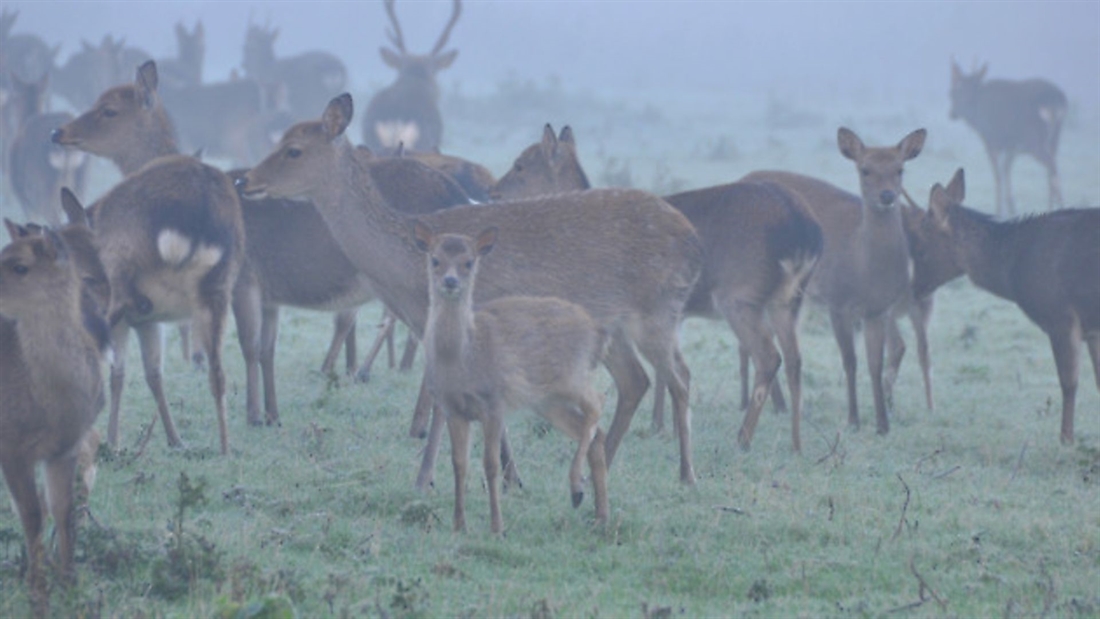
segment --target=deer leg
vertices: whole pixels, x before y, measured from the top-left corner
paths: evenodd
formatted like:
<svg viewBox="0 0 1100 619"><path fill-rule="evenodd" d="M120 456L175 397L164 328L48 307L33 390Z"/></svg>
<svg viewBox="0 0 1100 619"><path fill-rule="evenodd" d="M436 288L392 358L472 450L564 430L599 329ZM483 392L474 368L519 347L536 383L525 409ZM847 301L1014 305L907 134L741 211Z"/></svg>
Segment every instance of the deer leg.
<svg viewBox="0 0 1100 619"><path fill-rule="evenodd" d="M225 299L222 303L212 302L196 311L193 316L195 326L208 356L208 376L211 393L215 404L219 434L221 455L227 455L229 446L227 422L225 406L225 377L221 359L221 341L224 336L226 312ZM262 342L261 365L268 354L267 348L268 342ZM274 326L268 326L265 319L264 331L270 328L274 333ZM266 313L276 310L277 306L264 309ZM269 354L274 355L273 336ZM270 321L277 326L277 320Z"/></svg>
<svg viewBox="0 0 1100 619"><path fill-rule="evenodd" d="M488 488L491 523L491 533L500 534L503 528L500 504L500 488L498 482L500 470L500 447L503 423L500 417L501 411L487 413L482 419L483 439L483 464L485 477Z"/></svg>
<svg viewBox="0 0 1100 619"><path fill-rule="evenodd" d="M421 464L417 477L416 488L422 490L434 485L434 467L442 435L442 430L446 420L446 415L438 406L428 403L431 408L431 424L427 436L427 442L425 446Z"/></svg>
<svg viewBox="0 0 1100 619"><path fill-rule="evenodd" d="M695 479L691 449L690 410L690 373L680 353L676 331L679 316L671 316L664 320L643 326L644 339L638 342L640 352L652 364L659 379L663 378L668 385L673 405L675 428L679 440L680 456L680 478L682 483L694 485ZM619 419L618 410L611 426L613 432ZM607 439L611 440L610 432Z"/></svg>
<svg viewBox="0 0 1100 619"><path fill-rule="evenodd" d="M619 444L629 427L633 416L641 400L649 386L649 380L632 346L621 331L616 331L611 338L608 352L604 360L605 365L611 374L616 386L618 397L615 412L607 435L605 448L608 467L612 463Z"/></svg>
<svg viewBox="0 0 1100 619"><path fill-rule="evenodd" d="M579 400L578 405L581 409L574 408L569 406L554 406L539 411L540 415L546 419L556 428L577 442L578 446L571 463L568 475L572 502L574 508L578 507L583 500L583 466L590 445L595 435L596 425L598 421L599 411L593 406L587 406L585 402ZM594 412L596 418L591 418Z"/></svg>
<svg viewBox="0 0 1100 619"><path fill-rule="evenodd" d="M182 447L182 442L179 437L170 414L163 389L161 370L161 332L159 323L145 323L134 328L138 336L146 382L154 397L159 415L165 429L168 445L172 447Z"/></svg>
<svg viewBox="0 0 1100 619"><path fill-rule="evenodd" d="M1004 217L1005 212L1004 195L1004 186L1002 174L1001 159L1000 154L986 144L986 152L993 169L995 189L995 212L998 217Z"/></svg>
<svg viewBox="0 0 1100 619"><path fill-rule="evenodd" d="M761 410L771 390L772 383L781 363L779 355L772 342L771 332L763 327L763 309L757 306L732 300L723 303L722 311L738 339L741 347L747 348L752 356L755 378L748 410L745 414L738 435L738 442L741 449L745 451L749 450Z"/></svg>
<svg viewBox="0 0 1100 619"><path fill-rule="evenodd" d="M655 377L654 382L654 399L650 432L654 434L660 433L663 429L664 423L665 395L667 390L667 386L660 377Z"/></svg>
<svg viewBox="0 0 1100 619"><path fill-rule="evenodd" d="M900 370L900 366L906 351L906 346L898 325L898 316L891 310L886 319L886 329L885 352L886 361L883 373L883 383L886 402L893 402L893 392Z"/></svg>
<svg viewBox="0 0 1100 619"><path fill-rule="evenodd" d="M333 319L333 335L320 371L328 376L333 374L336 361L342 349L347 347L348 351L347 366L349 375L356 369L354 334L357 308L335 313Z"/></svg>
<svg viewBox="0 0 1100 619"><path fill-rule="evenodd" d="M930 353L928 341L928 327L934 304L934 298L931 294L926 297L914 300L909 309L909 316L914 330L917 347L918 357L921 369L925 392L927 408L931 412L935 412Z"/></svg>
<svg viewBox="0 0 1100 619"><path fill-rule="evenodd" d="M410 331L407 336L405 345L399 366L399 371L407 371L412 369L418 348L418 340L414 334ZM391 334L389 341L391 356L390 366L393 367L392 358L392 351L393 335Z"/></svg>
<svg viewBox="0 0 1100 619"><path fill-rule="evenodd" d="M43 522L43 512L35 482L34 464L26 459L15 459L9 454L0 463L5 481L19 514L24 533L27 552L27 565L26 580L30 595L33 614L38 617L48 617L48 584L44 567L45 561L45 550L42 538Z"/></svg>
<svg viewBox="0 0 1100 619"><path fill-rule="evenodd" d="M605 434L597 425L595 436L590 445L587 453L589 466L593 484L593 489L597 523L606 523L610 513L607 485L608 472L604 446Z"/></svg>
<svg viewBox="0 0 1100 619"><path fill-rule="evenodd" d="M384 314L374 341L362 365L356 374L356 382L369 383L371 368L375 360L387 338L391 338L396 325L396 316L386 309ZM416 416L414 414L414 424L416 420ZM418 403L418 410L420 410Z"/></svg>
<svg viewBox="0 0 1100 619"><path fill-rule="evenodd" d="M741 399L740 409L743 411L749 410L750 404L749 386L750 376L749 365L751 360L751 356L750 352L746 346L739 342L738 348L739 358L739 367Z"/></svg>
<svg viewBox="0 0 1100 619"><path fill-rule="evenodd" d="M1074 441L1074 426L1075 400L1078 378L1078 368L1079 358L1078 342L1080 337L1077 325L1073 325L1066 327L1057 327L1048 332L1053 352L1062 394L1062 407L1061 442L1065 445L1072 445Z"/></svg>
<svg viewBox="0 0 1100 619"><path fill-rule="evenodd" d="M769 316L782 352L782 363L785 368L791 401L792 446L795 453L801 453L800 430L802 397L801 392L801 371L802 363L797 333L798 319L802 299L794 299L786 304L770 309ZM773 389L773 394L779 389Z"/></svg>
<svg viewBox="0 0 1100 619"><path fill-rule="evenodd" d="M75 577L74 558L76 524L73 493L75 482L77 450L73 448L68 454L47 461L45 474L48 505L58 537L60 573L63 582L67 585L72 583Z"/></svg>
<svg viewBox="0 0 1100 619"><path fill-rule="evenodd" d="M452 462L454 477L454 485L455 499L453 519L453 526L455 531L466 531L465 512L465 480L467 472L469 445L469 421L455 414L445 415L452 446Z"/></svg>
<svg viewBox="0 0 1100 619"><path fill-rule="evenodd" d="M279 412L277 400L277 392L275 372L275 359L279 322L279 306L273 304L262 307L262 313L260 343L260 365L263 373L265 422L268 425L279 424Z"/></svg>
<svg viewBox="0 0 1100 619"><path fill-rule="evenodd" d="M835 338L840 350L846 380L848 401L848 418L849 426L854 430L858 430L860 426L856 387L856 380L857 360L855 352L853 327L851 315L843 310L830 309L830 320Z"/></svg>
<svg viewBox="0 0 1100 619"><path fill-rule="evenodd" d="M1098 390L1100 390L1100 332L1088 334L1086 337L1087 344L1095 376L1095 382Z"/></svg>
<svg viewBox="0 0 1100 619"><path fill-rule="evenodd" d="M889 431L889 424L883 379L884 344L888 323L894 322L887 311L877 316L864 318L864 337L867 359L867 364L871 379L876 415L877 434L886 435Z"/></svg>
<svg viewBox="0 0 1100 619"><path fill-rule="evenodd" d="M180 322L177 326L180 342L182 355L185 362L191 362L191 357L192 346L191 337L191 326L189 322Z"/></svg>
<svg viewBox="0 0 1100 619"><path fill-rule="evenodd" d="M503 471L503 487L505 492L513 486L523 488L523 482L518 472L518 468L511 449L508 437L507 427L502 428L501 447L501 464Z"/></svg>
<svg viewBox="0 0 1100 619"><path fill-rule="evenodd" d="M1005 197L1007 213L1010 217L1016 215L1016 210L1012 188L1011 177L1011 171L1015 156L1014 152L1009 152L1004 155L1003 166L1003 176L1005 188Z"/></svg>
<svg viewBox="0 0 1100 619"><path fill-rule="evenodd" d="M260 360L262 311L259 287L248 285L238 280L234 295L232 306L236 324L238 340L246 368L246 397L247 423L253 427L262 423L260 416ZM248 277L243 272L241 278Z"/></svg>
<svg viewBox="0 0 1100 619"><path fill-rule="evenodd" d="M1049 190L1048 203L1048 210L1065 207L1061 189L1061 184L1053 150L1046 164Z"/></svg>
<svg viewBox="0 0 1100 619"><path fill-rule="evenodd" d="M345 376L354 376L358 366L356 327L357 321L358 307L351 310L346 310L351 314L350 325L347 330L344 338L345 358Z"/></svg>
<svg viewBox="0 0 1100 619"><path fill-rule="evenodd" d="M121 320L112 328L111 333L112 358L110 372L110 410L108 426L108 443L113 451L117 451L118 445L119 424L121 399L125 381L125 367L130 329L129 325L125 320Z"/></svg>

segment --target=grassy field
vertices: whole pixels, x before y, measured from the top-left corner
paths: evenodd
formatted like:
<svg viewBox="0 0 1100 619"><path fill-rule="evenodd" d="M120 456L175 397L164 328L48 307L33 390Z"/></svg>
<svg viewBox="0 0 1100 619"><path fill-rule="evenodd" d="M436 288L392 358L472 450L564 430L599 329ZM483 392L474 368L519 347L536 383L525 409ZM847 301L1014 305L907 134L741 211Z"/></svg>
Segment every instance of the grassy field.
<svg viewBox="0 0 1100 619"><path fill-rule="evenodd" d="M501 539L489 535L488 506L475 439L466 534L451 532L452 491L448 447L440 456L434 490L423 494L412 488L422 443L406 436L423 360L408 374L379 365L367 386L317 372L332 327L328 314L285 311L277 356L283 425L256 429L245 425L243 368L232 327L227 339L231 456L218 457L214 415L205 377L180 360L174 329L167 330L165 385L186 449L168 450L159 426L141 456L134 449L155 409L132 351L124 403L123 451L101 457L98 481L78 537L79 586L53 598L57 615L122 617L187 616L293 608L301 617L336 616L643 616L1100 616L1100 399L1083 356L1075 447L1058 444L1060 395L1048 341L1015 307L958 280L941 289L931 327L937 409L926 410L912 342L896 390L891 434L875 436L870 390L859 344L862 432L847 429L843 374L825 312L810 304L802 322L805 404L802 456L790 451L789 417L765 410L750 453L737 450L736 343L728 326L699 320L685 322L682 347L693 374L692 407L696 486L678 483L676 443L670 432L649 434L649 397L643 403L610 473L612 516L606 527L593 527L591 496L575 511L569 504L566 474L573 447L566 438L526 411L511 418L510 431L525 486L508 492L502 503L506 531ZM854 189L855 171L835 150L835 126L847 123L870 144L894 143L918 125L930 128L929 147L907 167L908 188L916 200L967 164L970 204L983 208L992 202L992 178L975 134L946 118L946 102L926 108L890 100L828 107L761 100L654 99L654 103L562 92L555 84L505 83L488 97L448 95L451 148L502 173L522 146L538 137L542 122L572 122L593 182L671 191L733 180L753 169L780 168L809 172ZM1100 122L1095 111L1075 111L1063 139L1062 160L1066 201L1075 204L1100 200ZM6 501L0 504L0 616L23 617L29 608L20 574L22 536L17 516ZM1018 204L1045 205L1045 180L1037 165L1021 160L1016 181ZM361 310L362 335L381 314L380 306ZM599 373L609 417L615 395L606 374Z"/></svg>

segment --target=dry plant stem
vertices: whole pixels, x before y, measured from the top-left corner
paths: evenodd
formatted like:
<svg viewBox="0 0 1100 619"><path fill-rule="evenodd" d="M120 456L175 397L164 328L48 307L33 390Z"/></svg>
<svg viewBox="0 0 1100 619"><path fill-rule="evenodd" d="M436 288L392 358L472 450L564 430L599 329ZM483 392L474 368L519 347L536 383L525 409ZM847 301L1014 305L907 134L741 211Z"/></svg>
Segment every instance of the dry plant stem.
<svg viewBox="0 0 1100 619"><path fill-rule="evenodd" d="M906 513L910 501L911 495L910 489L908 485L904 480L899 473L897 476L904 488L905 492L905 499L897 527L892 535L891 540L895 540L899 536L906 521Z"/></svg>

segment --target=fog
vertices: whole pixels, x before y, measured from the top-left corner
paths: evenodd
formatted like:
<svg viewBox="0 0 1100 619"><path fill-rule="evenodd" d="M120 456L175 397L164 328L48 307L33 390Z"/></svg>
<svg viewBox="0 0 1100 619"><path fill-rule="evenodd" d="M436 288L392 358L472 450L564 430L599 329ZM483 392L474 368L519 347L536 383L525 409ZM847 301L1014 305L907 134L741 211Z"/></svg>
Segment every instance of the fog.
<svg viewBox="0 0 1100 619"><path fill-rule="evenodd" d="M449 45L461 51L457 63L440 78L445 88L459 83L465 91L485 90L509 75L540 80L556 77L564 88L626 92L765 92L810 103L818 96L911 98L921 102L940 102L946 115L950 59L954 56L964 69L988 61L991 76L1015 78L1042 76L1060 85L1077 108L1092 110L1100 103L1100 4L1096 2L759 2L555 1L511 2L467 0ZM393 74L378 58L388 24L380 2L26 2L5 0L4 7L21 12L15 32L36 32L52 45L61 44L60 62L79 48L81 38L97 43L106 33L122 37L158 58L175 56L174 23L204 21L207 42L206 81L225 79L240 63L244 32L250 19L280 27L276 53L283 56L307 49L323 49L339 55L349 67L352 91L370 92L392 80ZM450 15L450 1L396 3L408 49L417 53L429 50Z"/></svg>

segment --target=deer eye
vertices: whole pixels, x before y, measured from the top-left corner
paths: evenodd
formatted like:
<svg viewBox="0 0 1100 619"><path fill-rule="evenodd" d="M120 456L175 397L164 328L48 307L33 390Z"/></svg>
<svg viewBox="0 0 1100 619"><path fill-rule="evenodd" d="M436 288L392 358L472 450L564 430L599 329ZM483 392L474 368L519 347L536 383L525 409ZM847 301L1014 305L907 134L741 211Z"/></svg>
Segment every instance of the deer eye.
<svg viewBox="0 0 1100 619"><path fill-rule="evenodd" d="M466 269L468 270L472 270L474 264L473 260L468 260L465 265Z"/></svg>
<svg viewBox="0 0 1100 619"><path fill-rule="evenodd" d="M117 116L118 112L111 108L104 108L102 113L105 117L112 118Z"/></svg>
<svg viewBox="0 0 1100 619"><path fill-rule="evenodd" d="M863 168L864 169L860 169L860 172L863 177L868 177L871 175L871 171L869 169Z"/></svg>
<svg viewBox="0 0 1100 619"><path fill-rule="evenodd" d="M440 263L440 262L437 258L433 257L431 259L431 264L433 268L435 268L439 267Z"/></svg>
<svg viewBox="0 0 1100 619"><path fill-rule="evenodd" d="M12 267L12 269L15 273L19 275L24 275L28 273L30 269L26 266L21 264L17 264Z"/></svg>
<svg viewBox="0 0 1100 619"><path fill-rule="evenodd" d="M300 157L302 153L301 149L294 147L292 147L287 150L287 156L292 159Z"/></svg>

